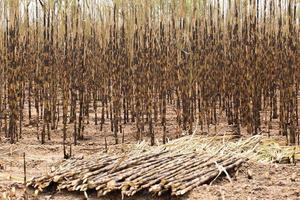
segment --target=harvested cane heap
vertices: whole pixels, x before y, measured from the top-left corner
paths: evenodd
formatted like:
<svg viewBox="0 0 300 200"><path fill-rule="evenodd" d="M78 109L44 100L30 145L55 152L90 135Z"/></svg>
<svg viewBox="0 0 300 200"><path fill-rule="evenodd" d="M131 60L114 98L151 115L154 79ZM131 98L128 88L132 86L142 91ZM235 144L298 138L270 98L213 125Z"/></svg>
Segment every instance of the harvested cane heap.
<svg viewBox="0 0 300 200"><path fill-rule="evenodd" d="M243 163L253 152L260 140L259 136L248 139L232 142L226 142L223 136L221 140L216 137L210 138L206 138L198 136L187 136L162 145L154 147L150 147L143 143L136 145L131 151L118 156L106 154L99 154L92 157L81 159L74 159L62 161L48 174L44 176L33 179L27 184L41 190L46 189L52 183L56 184L58 190L81 191L96 190L99 197L116 190L120 190L123 196L132 196L141 190L145 190L160 195L165 192L170 191L172 195L182 195L202 184L211 183L218 178L221 174L225 174L231 182L230 173Z"/></svg>

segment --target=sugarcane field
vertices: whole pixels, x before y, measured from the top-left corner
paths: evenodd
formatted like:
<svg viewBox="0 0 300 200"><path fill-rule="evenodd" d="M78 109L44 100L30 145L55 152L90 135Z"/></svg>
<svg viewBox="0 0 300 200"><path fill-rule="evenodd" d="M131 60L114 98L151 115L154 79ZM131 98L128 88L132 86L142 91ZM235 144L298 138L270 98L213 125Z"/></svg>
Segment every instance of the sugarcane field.
<svg viewBox="0 0 300 200"><path fill-rule="evenodd" d="M193 200L269 199L280 200L284 199L295 200L300 198L300 6L300 0L0 0L0 200Z"/></svg>

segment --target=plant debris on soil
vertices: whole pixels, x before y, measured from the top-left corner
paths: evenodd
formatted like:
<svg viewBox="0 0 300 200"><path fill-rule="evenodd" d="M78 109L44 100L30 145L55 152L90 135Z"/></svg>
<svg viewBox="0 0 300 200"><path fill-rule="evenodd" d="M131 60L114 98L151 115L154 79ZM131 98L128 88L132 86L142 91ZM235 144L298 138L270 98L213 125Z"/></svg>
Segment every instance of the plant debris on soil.
<svg viewBox="0 0 300 200"><path fill-rule="evenodd" d="M104 153L104 149L87 141L80 146L76 146L73 150L76 156L68 160L61 160L62 155L55 153L61 150L61 146L54 143L38 148L35 144L12 146L8 149L5 144L0 150L2 156L4 151L6 155L1 157L2 165L5 169L0 171L0 195L5 194L14 196L13 187L16 191L15 196L23 198L25 194L30 193L30 199L34 199L37 193L40 199L71 200L84 198L84 191L76 192L68 192L75 184L76 178L78 190L93 185L87 185L89 178L83 184L83 176L88 175L92 178L99 174L91 174L97 170L95 165L94 171L89 171L92 164L96 164L110 156L110 161L106 162L107 175L103 174L102 180L110 174L111 180L105 182L106 186L98 191L98 195L106 195L102 197L97 197L96 188L87 191L86 195L91 199L120 199L124 196L134 194L134 197L128 198L133 200L146 199L201 199L205 198L212 199L238 199L239 195L252 199L256 199L268 197L272 199L297 199L299 195L299 177L300 171L298 166L299 158L299 148L281 145L277 141L261 136L237 139L235 135L226 135L208 136L192 135L169 141L167 144L152 147L146 142L141 142L135 145L109 146L108 153ZM193 185L194 189L176 198L176 192L183 190L178 187L172 192L172 187L160 177L164 176L169 178L172 173L176 175L176 169L179 165L187 173L193 170L190 166L198 163L201 158L206 158L207 162L199 165L197 173L207 172L210 168L215 175L200 184L200 180ZM40 185L35 185L43 189L42 193L23 186L22 151L28 152L27 161L27 178L35 177L29 183L37 183L38 178ZM228 173L228 177L224 172L219 176L220 171L214 161L222 167L219 157L226 159L225 155L242 159L245 163L229 170L223 165ZM130 180L141 180L135 185L128 185L126 190L121 189L126 186L125 178L141 175L143 177ZM72 167L72 162L81 172L76 174L74 169L57 176L58 172L63 172L62 165ZM149 166L143 165L142 156L156 155L152 158L148 158ZM151 177L154 183L148 187L141 189L147 182L141 182L145 179L150 182ZM123 167L134 159L139 162ZM54 176L61 179L54 185ZM89 148L92 144L97 151L90 151ZM148 195L150 188L156 196ZM159 166L161 172L151 175L151 172L157 172ZM66 177L72 173L75 175L70 177L67 182ZM188 160L188 157L199 157ZM130 170L135 170L129 176ZM178 176L182 180L184 176ZM68 182L74 184L68 186ZM80 162L85 164L80 166ZM170 197L170 193L175 195Z"/></svg>
<svg viewBox="0 0 300 200"><path fill-rule="evenodd" d="M87 191L96 191L98 197L117 190L121 192L122 197L127 196L132 196L142 190L159 195L159 196L166 192L176 196L183 195L195 188L206 183L211 183L217 180L224 173L231 183L231 174L238 169L240 165L250 159L261 161L279 162L293 157L295 162L298 157L295 151L293 153L279 148L276 143L262 142L262 136L256 136L236 141L224 141L232 138L232 136L222 137L218 136L212 137L195 136L193 135L174 140L166 144L155 147L150 147L144 143L140 143L133 148L128 152L124 152L123 155L96 154L85 158L66 160L57 164L50 172L43 176L34 178L27 184L42 191L55 184L57 190L79 191L84 192L87 197ZM275 146L277 147L277 151L271 153ZM250 173L248 170L248 179L252 178ZM277 154L286 155L287 157L280 156Z"/></svg>

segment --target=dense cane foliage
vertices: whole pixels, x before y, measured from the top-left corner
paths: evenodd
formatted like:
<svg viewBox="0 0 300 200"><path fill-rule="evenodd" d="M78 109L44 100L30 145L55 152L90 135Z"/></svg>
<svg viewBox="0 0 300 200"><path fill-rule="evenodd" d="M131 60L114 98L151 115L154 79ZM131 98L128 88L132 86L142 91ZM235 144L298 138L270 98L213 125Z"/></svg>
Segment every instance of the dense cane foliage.
<svg viewBox="0 0 300 200"><path fill-rule="evenodd" d="M162 127L164 143L167 137L168 109L176 110L178 127L191 134L197 123L201 129L218 124L221 113L225 115L228 124L234 126L238 135L244 126L250 134L259 134L263 123L270 127L273 120L279 120L279 133L286 136L289 144L296 144L299 140L298 127L299 123L298 98L300 75L298 3L294 0L159 0L117 0L110 2L91 0L0 0L0 114L0 132L13 143L23 136L22 129L25 114L36 127L37 138L43 143L51 139L51 132L62 125L61 134L65 143L67 136L67 130L72 130L74 144L84 137L84 128L87 123L93 123L102 129L104 123L111 122L111 129L117 144L121 140L124 127L129 123L134 123L137 130L135 136L138 140L146 134L151 136L151 144L155 143L155 128L158 124Z"/></svg>

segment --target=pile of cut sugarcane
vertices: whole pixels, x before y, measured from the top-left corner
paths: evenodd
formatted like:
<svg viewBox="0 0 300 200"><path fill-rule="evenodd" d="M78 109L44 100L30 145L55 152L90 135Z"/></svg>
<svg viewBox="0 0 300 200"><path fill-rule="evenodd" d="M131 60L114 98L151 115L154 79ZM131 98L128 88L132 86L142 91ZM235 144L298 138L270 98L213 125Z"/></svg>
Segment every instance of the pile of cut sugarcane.
<svg viewBox="0 0 300 200"><path fill-rule="evenodd" d="M58 190L79 191L85 191L96 190L99 197L116 190L121 191L122 196L131 196L142 190L160 195L165 192L171 192L172 195L182 195L202 184L210 183L224 173L231 182L230 173L247 160L247 159L260 141L260 137L253 137L246 140L232 141L226 141L231 139L227 137L220 137L218 136L209 138L198 136L187 136L156 147L150 147L144 142L138 144L132 150L121 155L98 154L87 158L66 160L60 163L48 174L41 177L34 178L27 184L41 190L47 188L52 183L56 184Z"/></svg>

